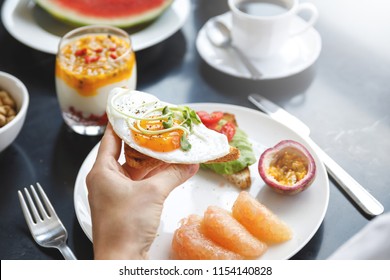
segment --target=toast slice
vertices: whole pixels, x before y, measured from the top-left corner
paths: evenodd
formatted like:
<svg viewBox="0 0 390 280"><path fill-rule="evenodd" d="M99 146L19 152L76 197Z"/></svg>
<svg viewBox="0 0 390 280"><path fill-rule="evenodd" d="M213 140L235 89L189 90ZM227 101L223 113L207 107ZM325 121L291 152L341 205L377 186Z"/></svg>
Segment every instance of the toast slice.
<svg viewBox="0 0 390 280"><path fill-rule="evenodd" d="M148 168L152 168L161 164L161 161L143 154L132 148L128 145L124 143L124 152L126 160L126 164L131 167L137 169Z"/></svg>
<svg viewBox="0 0 390 280"><path fill-rule="evenodd" d="M139 169L140 168L152 168L161 164L161 161L159 160L143 154L125 144L124 145L124 152L126 160L126 164L133 168ZM238 159L240 155L239 149L235 148L237 147L230 146L230 150L228 154L222 157L212 160L211 160L206 163L217 163L230 161Z"/></svg>
<svg viewBox="0 0 390 280"><path fill-rule="evenodd" d="M250 187L252 182L249 167L245 167L245 168L233 174L223 174L222 176L235 186L241 189L246 189ZM238 128L238 124L234 114L229 113L225 112L222 119L228 122L234 123L233 124Z"/></svg>
<svg viewBox="0 0 390 280"><path fill-rule="evenodd" d="M231 161L238 159L240 155L240 152L238 148L231 146L230 145L230 150L228 154L222 157L212 160L206 162L206 164L217 163L219 163Z"/></svg>
<svg viewBox="0 0 390 280"><path fill-rule="evenodd" d="M137 169L148 168L152 168L161 164L161 161L143 154L125 144L124 145L124 152L126 160L126 164L131 167ZM251 180L250 171L248 167L247 167L242 170L236 173L232 174L227 174L221 175L226 179L235 186L241 189L248 189L251 185ZM238 159L240 155L240 152L238 148L230 146L230 152L226 156L213 160L208 161L206 164L219 163L231 161ZM229 113L224 113L223 119L232 123L237 127L237 122L234 115Z"/></svg>
<svg viewBox="0 0 390 280"><path fill-rule="evenodd" d="M231 183L235 186L241 189L246 189L250 187L251 185L251 179L249 167L247 167L242 170L236 173L230 175L228 174L221 175L225 178Z"/></svg>

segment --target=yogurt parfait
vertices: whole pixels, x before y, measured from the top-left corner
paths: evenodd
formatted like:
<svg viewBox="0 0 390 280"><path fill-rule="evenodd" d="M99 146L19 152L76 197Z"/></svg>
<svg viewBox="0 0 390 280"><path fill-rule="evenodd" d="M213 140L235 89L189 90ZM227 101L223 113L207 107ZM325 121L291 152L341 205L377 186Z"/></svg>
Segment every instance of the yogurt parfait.
<svg viewBox="0 0 390 280"><path fill-rule="evenodd" d="M97 135L102 134L107 123L107 117L105 111L108 94L114 87L122 87L135 90L137 74L135 54L132 48L129 35L124 31L115 27L103 26L86 26L71 31L61 39L56 60L55 72L56 90L64 121L77 133L85 135Z"/></svg>

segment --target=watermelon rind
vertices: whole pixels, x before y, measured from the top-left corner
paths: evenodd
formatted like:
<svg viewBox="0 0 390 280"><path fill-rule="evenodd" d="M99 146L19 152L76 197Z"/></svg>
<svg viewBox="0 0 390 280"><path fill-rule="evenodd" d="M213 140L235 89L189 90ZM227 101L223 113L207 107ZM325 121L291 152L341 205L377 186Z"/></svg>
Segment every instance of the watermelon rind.
<svg viewBox="0 0 390 280"><path fill-rule="evenodd" d="M167 8L169 8L174 0L166 0L158 7L149 10L137 15L124 16L113 18L94 17L88 15L84 15L78 12L58 5L55 1L49 0L35 0L36 4L39 6L55 18L61 21L75 26L96 25L109 25L123 28L127 28L136 26L150 22L154 20L160 16Z"/></svg>

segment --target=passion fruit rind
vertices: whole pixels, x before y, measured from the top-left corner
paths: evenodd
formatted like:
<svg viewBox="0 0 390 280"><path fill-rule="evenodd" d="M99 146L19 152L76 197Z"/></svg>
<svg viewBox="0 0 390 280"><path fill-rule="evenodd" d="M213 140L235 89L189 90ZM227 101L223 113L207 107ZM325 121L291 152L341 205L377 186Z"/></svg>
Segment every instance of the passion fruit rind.
<svg viewBox="0 0 390 280"><path fill-rule="evenodd" d="M260 176L268 186L275 191L279 193L285 194L292 195L299 193L306 189L311 185L315 178L316 174L316 165L314 159L308 150L301 144L293 140L283 140L277 144L273 147L266 149L262 154L259 160L258 168ZM275 164L278 159L279 161L281 157L287 153L294 156L298 156L303 162L306 168L306 173L301 179L294 183L290 185L279 181L274 178L268 171L271 165Z"/></svg>

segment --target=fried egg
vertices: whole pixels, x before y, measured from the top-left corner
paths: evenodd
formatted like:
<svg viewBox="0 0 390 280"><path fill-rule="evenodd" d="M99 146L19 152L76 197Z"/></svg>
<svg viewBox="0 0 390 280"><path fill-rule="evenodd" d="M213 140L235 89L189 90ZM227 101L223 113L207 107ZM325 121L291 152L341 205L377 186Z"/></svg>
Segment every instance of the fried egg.
<svg viewBox="0 0 390 280"><path fill-rule="evenodd" d="M229 153L230 147L226 136L213 130L209 129L202 124L195 111L188 107L175 105L161 101L153 95L147 93L121 88L116 88L111 91L107 101L107 116L116 134L129 146L141 153L168 163L181 163L185 164L198 163L202 163L222 157Z"/></svg>

